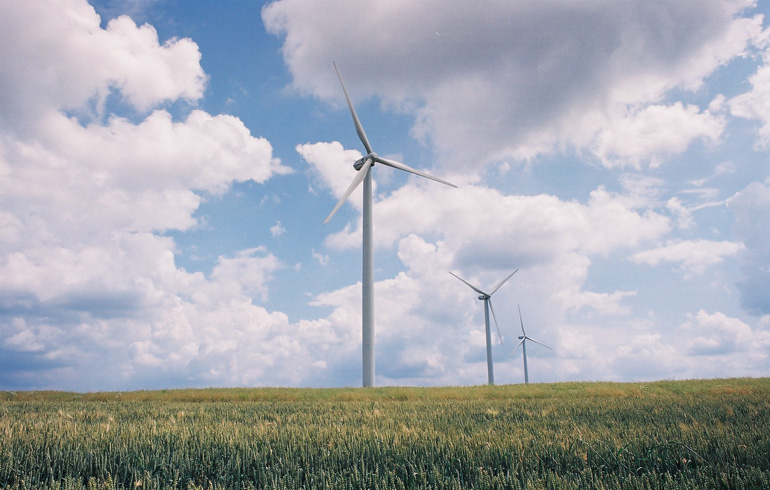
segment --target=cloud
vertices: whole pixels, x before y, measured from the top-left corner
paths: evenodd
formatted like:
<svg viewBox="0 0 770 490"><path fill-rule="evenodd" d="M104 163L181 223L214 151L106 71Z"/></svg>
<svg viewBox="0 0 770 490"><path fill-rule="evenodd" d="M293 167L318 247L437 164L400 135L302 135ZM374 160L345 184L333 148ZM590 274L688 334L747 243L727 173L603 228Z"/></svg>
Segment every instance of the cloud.
<svg viewBox="0 0 770 490"><path fill-rule="evenodd" d="M315 249L312 249L311 252L312 257L319 263L319 265L325 266L328 265L329 261L329 256L316 251Z"/></svg>
<svg viewBox="0 0 770 490"><path fill-rule="evenodd" d="M701 355L728 354L738 350L746 349L753 336L751 329L748 325L737 319L728 317L722 313L718 312L712 315L707 314L704 310L700 310L695 316L690 315L690 320L679 327L679 332L687 338L687 348L690 354Z"/></svg>
<svg viewBox="0 0 770 490"><path fill-rule="evenodd" d="M670 106L650 105L633 114L628 115L602 129L595 140L593 150L605 166L629 166L638 168L642 162L649 162L652 168L659 166L665 157L682 153L698 138L715 144L723 132L726 124L724 117L713 115L708 111L701 113L695 105L684 106L678 102Z"/></svg>
<svg viewBox="0 0 770 490"><path fill-rule="evenodd" d="M296 147L297 151L310 166L312 173L320 182L322 187L330 190L336 199L341 198L355 177L354 171L350 171L354 162L362 157L361 153L356 150L345 150L340 143L335 141L330 143L301 144ZM347 202L356 209L362 209L362 186L359 186L349 198ZM373 183L373 192L377 188Z"/></svg>
<svg viewBox="0 0 770 490"><path fill-rule="evenodd" d="M612 367L614 372L626 379L643 380L651 380L663 377L670 377L675 374L683 375L687 365L679 358L676 348L664 341L660 333L646 333L635 336L630 343L617 347L613 355Z"/></svg>
<svg viewBox="0 0 770 490"><path fill-rule="evenodd" d="M720 176L732 174L736 173L736 168L734 163L729 161L725 161L720 163L715 167L712 175L702 178L690 181L695 187L701 187L710 181Z"/></svg>
<svg viewBox="0 0 770 490"><path fill-rule="evenodd" d="M220 257L210 276L215 283L214 287L216 294L228 297L251 297L259 295L262 301L267 301L267 284L271 278L271 274L284 266L280 262L273 254L268 253L264 247L259 247L254 249L241 251L234 258ZM230 292L229 288L236 288Z"/></svg>
<svg viewBox="0 0 770 490"><path fill-rule="evenodd" d="M618 291L611 293L599 293L587 291L575 291L574 294L564 296L565 304L568 309L579 309L588 306L602 315L619 314L628 313L629 310L621 305L623 299L637 294L632 291Z"/></svg>
<svg viewBox="0 0 770 490"><path fill-rule="evenodd" d="M681 270L688 274L702 274L707 267L720 263L727 257L735 256L745 248L744 244L726 241L694 240L686 240L668 243L664 246L635 253L629 259L636 263L655 266L664 261L681 263Z"/></svg>
<svg viewBox="0 0 770 490"><path fill-rule="evenodd" d="M281 0L266 4L261 15L268 31L283 39L283 56L293 76L293 87L299 92L340 101L339 88L328 60L336 59L355 98L377 96L386 108L414 116L413 135L437 148L442 164L478 171L485 162L509 158L526 159L570 147L593 149L607 162L637 163L680 151L697 139L713 140L721 133L723 122L718 117L683 104L661 105L666 92L674 88L697 89L708 75L733 58L745 54L749 46L761 38L762 17L745 18L740 15L753 1L669 1L652 5L644 1L620 4L567 2L496 3L483 8L457 0L443 5L439 16L431 6L410 2L382 2L365 7L351 0L340 0L321 7L305 0ZM656 132L642 136L657 123L670 128L686 119L690 129L678 125L674 134ZM623 140L616 131L633 137ZM385 29L372 30L372 26L389 26ZM609 129L620 121L617 131Z"/></svg>
<svg viewBox="0 0 770 490"><path fill-rule="evenodd" d="M270 232L273 237L278 237L284 234L286 231L285 227L282 225L280 221L277 221L276 224L271 227L270 228Z"/></svg>
<svg viewBox="0 0 770 490"><path fill-rule="evenodd" d="M770 354L770 333L762 321L753 327L737 318L732 317L721 312L708 313L702 309L695 314L687 314L687 321L681 324L674 333L682 358L686 359L691 376L706 377L725 377L729 372L731 376L764 376L767 369L767 359Z"/></svg>
<svg viewBox="0 0 770 490"><path fill-rule="evenodd" d="M113 119L108 126L90 125L85 127L61 115L50 116L41 127L42 135L33 144L4 137L5 144L0 150L0 167L6 171L0 186L0 202L6 211L5 226L8 230L4 250L6 258L0 264L7 273L4 283L18 277L36 277L30 271L39 269L42 276L59 264L83 264L75 277L87 277L95 272L102 256L110 258L134 241L132 236L174 230L188 230L198 223L193 216L202 199L200 192L221 193L233 182L249 180L262 181L285 170L271 155L271 147L265 140L253 138L238 120L229 116L212 116L196 110L183 122L173 122L169 114L162 111L152 113L139 125ZM170 252L174 245L169 243L165 246Z"/></svg>
<svg viewBox="0 0 770 490"><path fill-rule="evenodd" d="M755 146L759 149L767 149L770 144L770 88L770 42L764 38L764 45L765 51L763 55L764 64L759 67L754 75L749 78L752 90L732 98L728 102L731 114L738 117L760 121L761 125L758 130L758 136Z"/></svg>
<svg viewBox="0 0 770 490"><path fill-rule="evenodd" d="M140 243L116 249L99 262L100 268L83 277L81 270L61 275L84 283L67 284L66 280L51 276L51 267L47 268L48 280L60 288L47 290L42 276L39 285L29 284L29 294L18 298L5 294L0 310L0 350L14 356L34 354L40 360L48 359L81 375L61 377L59 371L50 369L36 373L30 386L66 389L122 389L144 387L226 385L230 386L328 384L332 382L323 372L296 359L310 359L334 366L343 343L355 347L355 335L345 341L339 329L323 320L290 324L284 313L270 312L254 300L266 300L271 275L282 266L273 255L260 248L241 252L233 257L220 257L211 274L189 273L175 266L168 240L145 234ZM133 297L138 304L107 312L102 308L105 300L118 301ZM4 372L0 385L7 386L23 374L23 367L17 366ZM17 294L25 290L19 285L10 289ZM132 249L136 256L126 254Z"/></svg>
<svg viewBox="0 0 770 490"><path fill-rule="evenodd" d="M18 333L5 339L4 345L18 352L31 352L43 350L44 346L45 345L38 341L35 335L29 330L23 330Z"/></svg>
<svg viewBox="0 0 770 490"><path fill-rule="evenodd" d="M181 98L194 102L202 97L206 78L200 64L200 53L196 44L189 39L172 39L161 45L154 27L148 25L138 26L128 17L113 18L104 29L100 27L100 18L92 7L82 0L68 0L58 3L55 9L46 1L33 0L5 5L0 23L0 43L7 47L0 56L0 63L4 68L0 77L0 124L7 130L32 131L38 118L53 108L59 107L82 114L101 114L108 97L115 93L140 112L146 112L161 103Z"/></svg>
<svg viewBox="0 0 770 490"><path fill-rule="evenodd" d="M679 198L673 197L667 201L666 206L677 219L677 227L684 230L689 230L693 228L695 224L691 210L684 206Z"/></svg>
<svg viewBox="0 0 770 490"><path fill-rule="evenodd" d="M744 306L754 313L762 315L770 313L770 299L765 292L770 284L770 228L757 225L770 222L770 187L765 183L753 182L727 200L727 207L735 215L735 235L745 244L746 248L739 257L740 270L742 278L738 284Z"/></svg>
<svg viewBox="0 0 770 490"><path fill-rule="evenodd" d="M483 263L500 263L502 257L522 266L551 259L559 254L572 251L588 254L606 254L619 248L635 246L644 241L656 238L669 229L668 218L652 212L636 212L625 197L599 188L592 192L586 204L571 201L565 202L552 195L523 196L509 195L481 186L466 186L460 191L419 179L415 179L390 194L377 197L373 210L374 220L377 224L376 245L386 248L410 233L432 236L438 234L445 237L444 242L456 250L456 255L467 261L473 259ZM328 244L340 247L355 247L360 229L346 228L330 237Z"/></svg>
<svg viewBox="0 0 770 490"><path fill-rule="evenodd" d="M226 115L212 115L190 106L178 115L162 105L172 102L193 104L202 97L206 79L197 45L189 39L172 39L160 44L155 29L148 25L139 27L128 17L118 17L102 28L94 9L82 0L67 0L53 4L40 1L1 4L0 37L5 48L0 55L0 282L0 355L20 362L3 370L0 385L68 389L88 389L150 386L172 382L182 386L216 383L239 385L264 383L265 370L306 350L292 334L285 314L268 311L256 302L266 300L273 273L285 266L271 253L260 247L220 256L210 273L188 272L175 264L176 243L165 232L189 230L199 225L194 214L207 195L222 196L235 182L262 182L291 171L272 156L272 147L266 139L253 136L240 119ZM284 377L272 377L277 383L297 383L302 369Z"/></svg>

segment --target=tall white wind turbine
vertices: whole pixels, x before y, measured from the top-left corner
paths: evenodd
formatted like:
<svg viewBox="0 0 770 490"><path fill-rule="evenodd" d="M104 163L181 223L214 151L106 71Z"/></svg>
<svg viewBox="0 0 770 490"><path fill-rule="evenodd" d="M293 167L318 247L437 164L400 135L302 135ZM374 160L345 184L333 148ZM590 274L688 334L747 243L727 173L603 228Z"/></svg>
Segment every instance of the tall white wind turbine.
<svg viewBox="0 0 770 490"><path fill-rule="evenodd" d="M324 224L328 223L333 216L354 190L363 182L363 244L362 263L363 267L362 276L362 355L363 387L374 387L375 369L374 324L374 290L373 267L372 222L372 184L370 168L377 163L408 172L454 187L455 185L412 168L402 163L378 156L372 149L346 89L335 61L334 66L353 119L357 134L367 152L365 156L355 162L353 166L358 172L350 185L337 204L325 220Z"/></svg>
<svg viewBox="0 0 770 490"><path fill-rule="evenodd" d="M485 323L486 341L486 347L488 374L488 384L494 385L494 377L491 342L491 332L489 318L490 309L494 319L500 341L502 343L499 327L491 300L491 296L509 279L519 270L517 269L500 282L488 293L473 285L459 276L450 271L449 273L470 287L480 295L478 299L484 302Z"/></svg>
<svg viewBox="0 0 770 490"><path fill-rule="evenodd" d="M529 384L528 377L527 357L526 350L526 341L528 340L536 343L551 350L551 348L532 338L527 335L524 329L520 306L517 305L519 310L520 322L522 333L522 335L518 337L521 340L517 346L521 346L523 350L524 376L525 374L525 384Z"/></svg>

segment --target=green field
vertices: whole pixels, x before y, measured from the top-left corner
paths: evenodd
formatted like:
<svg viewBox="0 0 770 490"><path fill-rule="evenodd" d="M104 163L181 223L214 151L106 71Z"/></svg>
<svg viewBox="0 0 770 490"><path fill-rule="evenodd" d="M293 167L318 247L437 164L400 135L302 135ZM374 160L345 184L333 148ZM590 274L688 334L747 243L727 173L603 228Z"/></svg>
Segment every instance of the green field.
<svg viewBox="0 0 770 490"><path fill-rule="evenodd" d="M414 488L451 489L605 489L770 489L770 378L638 383L570 383L449 388L306 389L215 389L96 393L32 392L0 392L0 489L42 488L61 489L100 488L152 489L156 488L383 489Z"/></svg>

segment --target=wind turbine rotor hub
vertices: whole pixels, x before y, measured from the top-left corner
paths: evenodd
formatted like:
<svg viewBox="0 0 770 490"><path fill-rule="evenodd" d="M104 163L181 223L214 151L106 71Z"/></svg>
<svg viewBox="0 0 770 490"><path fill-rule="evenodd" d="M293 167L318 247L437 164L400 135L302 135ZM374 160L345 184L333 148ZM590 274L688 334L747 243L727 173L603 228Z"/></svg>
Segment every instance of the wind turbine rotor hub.
<svg viewBox="0 0 770 490"><path fill-rule="evenodd" d="M354 162L353 166L356 171L360 171L360 170L364 165L368 159L368 155Z"/></svg>
<svg viewBox="0 0 770 490"><path fill-rule="evenodd" d="M372 167L376 162L378 155L373 152L366 155L360 159L354 162L353 166L357 172L366 164L367 160L372 159Z"/></svg>

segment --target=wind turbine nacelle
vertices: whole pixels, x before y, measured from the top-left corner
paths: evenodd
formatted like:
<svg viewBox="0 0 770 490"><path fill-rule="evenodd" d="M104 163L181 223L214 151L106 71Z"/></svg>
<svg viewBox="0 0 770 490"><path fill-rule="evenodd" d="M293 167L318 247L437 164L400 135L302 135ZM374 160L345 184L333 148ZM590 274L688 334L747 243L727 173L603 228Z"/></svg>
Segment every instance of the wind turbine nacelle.
<svg viewBox="0 0 770 490"><path fill-rule="evenodd" d="M478 296L478 299L481 300L486 300L490 298L490 296L488 295L482 295Z"/></svg>
<svg viewBox="0 0 770 490"><path fill-rule="evenodd" d="M373 152L364 156L360 159L356 161L353 165L356 171L360 171L360 170L364 165L367 161L369 159L375 160L377 156L376 153Z"/></svg>

